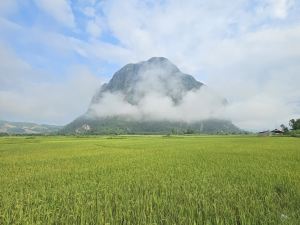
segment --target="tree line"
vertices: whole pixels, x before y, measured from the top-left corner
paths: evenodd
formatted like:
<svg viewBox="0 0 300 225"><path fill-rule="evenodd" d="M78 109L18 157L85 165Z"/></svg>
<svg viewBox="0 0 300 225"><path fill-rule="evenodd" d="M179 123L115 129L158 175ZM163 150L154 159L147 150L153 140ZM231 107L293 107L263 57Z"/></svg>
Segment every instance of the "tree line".
<svg viewBox="0 0 300 225"><path fill-rule="evenodd" d="M300 128L300 118L298 119L291 119L289 122L289 127L290 127L292 132L294 131L295 133L298 129L299 132ZM280 126L283 132L285 133L289 133L290 131L288 127L285 125L283 124Z"/></svg>

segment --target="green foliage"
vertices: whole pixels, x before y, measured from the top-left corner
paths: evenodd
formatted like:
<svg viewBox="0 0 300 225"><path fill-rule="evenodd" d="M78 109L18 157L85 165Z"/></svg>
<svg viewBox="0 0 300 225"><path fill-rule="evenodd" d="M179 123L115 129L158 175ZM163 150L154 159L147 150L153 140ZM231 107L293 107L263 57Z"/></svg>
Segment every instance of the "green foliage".
<svg viewBox="0 0 300 225"><path fill-rule="evenodd" d="M192 134L197 133L192 129L189 128L183 133L188 134Z"/></svg>
<svg viewBox="0 0 300 225"><path fill-rule="evenodd" d="M288 134L293 137L300 137L300 129L298 130L293 130L289 131L289 133Z"/></svg>
<svg viewBox="0 0 300 225"><path fill-rule="evenodd" d="M243 132L229 121L213 119L196 122L192 123L169 121L153 121L133 120L129 120L125 118L117 117L111 117L95 119L81 117L64 127L61 131L62 134L70 134L78 132L84 134L107 134L105 135L114 134L170 134L168 133L177 134L192 134L196 133L215 134L226 134L239 133ZM82 126L88 125L91 129L87 131L82 131Z"/></svg>
<svg viewBox="0 0 300 225"><path fill-rule="evenodd" d="M260 224L299 224L300 218L300 139L287 137L277 138L268 137L204 136L173 136L166 138L159 136L127 136L91 137L81 136L79 137L0 137L0 224L108 224L112 225L127 224L137 225L142 224Z"/></svg>
<svg viewBox="0 0 300 225"><path fill-rule="evenodd" d="M300 119L294 119L290 120L289 125L293 128L291 129L296 130L300 129Z"/></svg>

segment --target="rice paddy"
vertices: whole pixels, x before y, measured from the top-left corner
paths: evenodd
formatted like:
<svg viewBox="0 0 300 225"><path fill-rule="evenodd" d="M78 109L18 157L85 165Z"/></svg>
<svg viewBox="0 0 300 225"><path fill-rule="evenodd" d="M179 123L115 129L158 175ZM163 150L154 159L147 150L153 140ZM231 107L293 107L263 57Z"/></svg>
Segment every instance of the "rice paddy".
<svg viewBox="0 0 300 225"><path fill-rule="evenodd" d="M146 224L194 225L199 224L300 224L300 139L288 137L206 136L171 137L155 136L119 136L113 137L96 136L92 137L0 137L0 224L117 224L129 224L133 225Z"/></svg>

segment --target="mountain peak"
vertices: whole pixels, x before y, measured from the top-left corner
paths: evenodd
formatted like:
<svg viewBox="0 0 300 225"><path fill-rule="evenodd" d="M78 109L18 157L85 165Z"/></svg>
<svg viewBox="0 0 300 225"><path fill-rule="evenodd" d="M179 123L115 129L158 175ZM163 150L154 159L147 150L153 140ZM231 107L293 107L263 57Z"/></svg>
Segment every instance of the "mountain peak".
<svg viewBox="0 0 300 225"><path fill-rule="evenodd" d="M159 70L163 70L165 71L161 74L165 75L169 73L166 73L167 70L173 73L179 72L181 73L177 66L174 64L168 59L164 57L153 57L147 60L148 61L143 61L142 64L147 69L154 69Z"/></svg>
<svg viewBox="0 0 300 225"><path fill-rule="evenodd" d="M167 58L163 57L151 57L151 58L146 61L148 62L170 62Z"/></svg>
<svg viewBox="0 0 300 225"><path fill-rule="evenodd" d="M132 104L137 104L146 94L151 93L163 96L166 96L172 99L174 103L179 102L183 95L189 91L199 89L203 84L190 75L182 73L174 64L164 57L153 57L144 62L127 64L115 73L110 81L102 86L99 91L93 98L91 104L97 104L106 93L119 93L123 94L128 102Z"/></svg>

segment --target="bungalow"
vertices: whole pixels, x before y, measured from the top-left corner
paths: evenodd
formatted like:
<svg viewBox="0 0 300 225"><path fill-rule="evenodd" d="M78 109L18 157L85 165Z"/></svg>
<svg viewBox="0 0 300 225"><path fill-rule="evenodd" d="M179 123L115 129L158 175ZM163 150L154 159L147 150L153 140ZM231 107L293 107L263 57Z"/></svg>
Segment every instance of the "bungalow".
<svg viewBox="0 0 300 225"><path fill-rule="evenodd" d="M282 135L284 132L280 130L276 129L271 131L272 135Z"/></svg>

